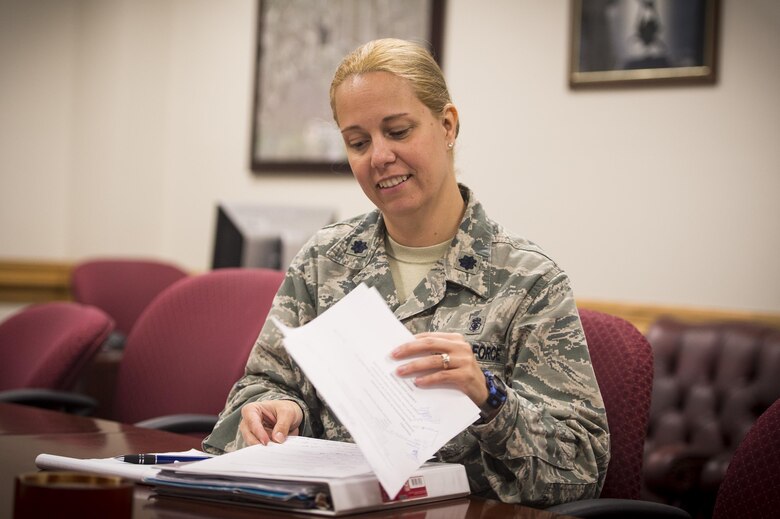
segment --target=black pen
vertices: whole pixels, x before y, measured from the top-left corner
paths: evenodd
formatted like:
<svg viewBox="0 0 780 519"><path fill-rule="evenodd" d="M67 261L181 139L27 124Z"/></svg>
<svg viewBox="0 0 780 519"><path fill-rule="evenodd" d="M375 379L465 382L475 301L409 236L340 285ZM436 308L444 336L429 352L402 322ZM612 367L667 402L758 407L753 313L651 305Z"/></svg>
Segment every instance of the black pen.
<svg viewBox="0 0 780 519"><path fill-rule="evenodd" d="M134 464L147 464L151 465L156 464L168 464L176 462L188 462L209 459L211 456L189 455L169 455L147 454L131 454L127 455L114 457L116 460Z"/></svg>

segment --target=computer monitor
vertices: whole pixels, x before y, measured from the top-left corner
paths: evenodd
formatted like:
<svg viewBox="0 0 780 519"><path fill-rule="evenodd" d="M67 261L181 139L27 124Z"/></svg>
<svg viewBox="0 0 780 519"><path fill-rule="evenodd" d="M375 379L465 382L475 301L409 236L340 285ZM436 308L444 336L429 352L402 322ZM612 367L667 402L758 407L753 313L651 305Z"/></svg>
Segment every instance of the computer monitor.
<svg viewBox="0 0 780 519"><path fill-rule="evenodd" d="M217 219L213 253L212 268L239 267L261 267L286 270L295 255L307 240L320 228L335 221L335 210L330 208L279 206L271 206L252 203L242 203L220 202L217 206Z"/></svg>

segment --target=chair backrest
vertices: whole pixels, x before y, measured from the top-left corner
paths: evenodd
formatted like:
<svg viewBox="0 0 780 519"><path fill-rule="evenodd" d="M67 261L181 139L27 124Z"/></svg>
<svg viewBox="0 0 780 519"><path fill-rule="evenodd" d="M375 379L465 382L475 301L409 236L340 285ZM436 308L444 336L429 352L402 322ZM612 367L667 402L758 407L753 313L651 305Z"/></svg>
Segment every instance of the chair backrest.
<svg viewBox="0 0 780 519"><path fill-rule="evenodd" d="M780 330L767 326L745 322L684 323L670 318L664 318L653 323L647 333L655 357L655 375L650 421L647 437L647 451L648 457L668 446L678 446L705 459L699 485L717 487L724 475L731 454L757 419L780 395Z"/></svg>
<svg viewBox="0 0 780 519"><path fill-rule="evenodd" d="M610 433L611 445L611 457L601 497L606 498L639 499L641 483L644 440L648 421L653 373L652 350L647 340L632 324L618 317L591 310L581 309L580 315L587 341L594 370L605 405Z"/></svg>
<svg viewBox="0 0 780 519"><path fill-rule="evenodd" d="M27 306L0 323L0 390L32 388L67 390L74 384L82 367L91 360L113 328L113 322L109 316L97 308L70 302L52 302Z"/></svg>
<svg viewBox="0 0 780 519"><path fill-rule="evenodd" d="M756 519L777 517L780 510L780 399L778 399L758 418L734 452L723 480L719 488L712 519L727 519L737 517Z"/></svg>
<svg viewBox="0 0 780 519"><path fill-rule="evenodd" d="M116 324L116 331L126 336L143 310L161 291L177 281L187 276L186 272L174 265L156 260L128 259L94 259L77 264L72 271L70 286L74 301L95 306L104 311L113 318Z"/></svg>
<svg viewBox="0 0 780 519"><path fill-rule="evenodd" d="M230 388L242 375L251 349L264 323L274 297L284 276L284 272L268 269L218 269L187 278L171 286L156 298L143 313L128 337L119 370L113 408L113 418L129 424L165 415L187 413L216 415L223 407Z"/></svg>

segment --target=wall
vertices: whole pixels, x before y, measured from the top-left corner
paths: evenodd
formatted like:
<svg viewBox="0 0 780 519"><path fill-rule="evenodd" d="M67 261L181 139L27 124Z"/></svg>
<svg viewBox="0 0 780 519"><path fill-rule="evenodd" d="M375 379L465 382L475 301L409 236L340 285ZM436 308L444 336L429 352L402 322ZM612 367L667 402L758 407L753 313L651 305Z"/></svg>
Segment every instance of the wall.
<svg viewBox="0 0 780 519"><path fill-rule="evenodd" d="M81 0L76 3L79 14L79 23L75 38L77 48L76 91L73 101L75 123L72 132L73 159L70 166L69 198L72 204L68 215L68 257L77 257L98 253L122 255L158 251L163 247L162 235L157 230L162 220L165 201L159 185L165 175L167 131L167 89L169 68L168 33L171 21L170 3L151 0Z"/></svg>
<svg viewBox="0 0 780 519"><path fill-rule="evenodd" d="M34 2L0 0L0 255L28 257L64 257L68 251L67 215L70 205L68 190L72 152L70 134L75 124L72 107L76 54L74 37L77 13L73 2L44 1Z"/></svg>
<svg viewBox="0 0 780 519"><path fill-rule="evenodd" d="M573 276L577 295L583 298L780 312L780 231L780 208L775 199L780 190L780 59L780 4L769 0L723 0L719 83L711 86L571 91L567 86L569 2L533 0L449 0L445 34L445 72L463 121L456 158L461 180L472 186L496 220L541 244ZM101 253L163 256L194 270L208 268L216 200L251 200L322 205L325 200L345 217L371 208L352 179L312 175L252 175L247 168L255 33L254 0L36 0L0 0L0 189L0 258L72 260Z"/></svg>

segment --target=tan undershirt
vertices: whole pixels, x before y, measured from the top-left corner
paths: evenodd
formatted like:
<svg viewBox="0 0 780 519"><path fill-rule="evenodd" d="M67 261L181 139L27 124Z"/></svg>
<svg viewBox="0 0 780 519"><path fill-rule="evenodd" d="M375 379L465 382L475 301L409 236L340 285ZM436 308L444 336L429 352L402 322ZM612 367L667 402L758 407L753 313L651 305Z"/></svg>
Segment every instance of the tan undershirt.
<svg viewBox="0 0 780 519"><path fill-rule="evenodd" d="M420 247L408 247L395 242L390 236L386 234L385 244L391 273L400 302L404 302L409 295L435 264L445 253L450 246L451 240L446 241L432 246Z"/></svg>

